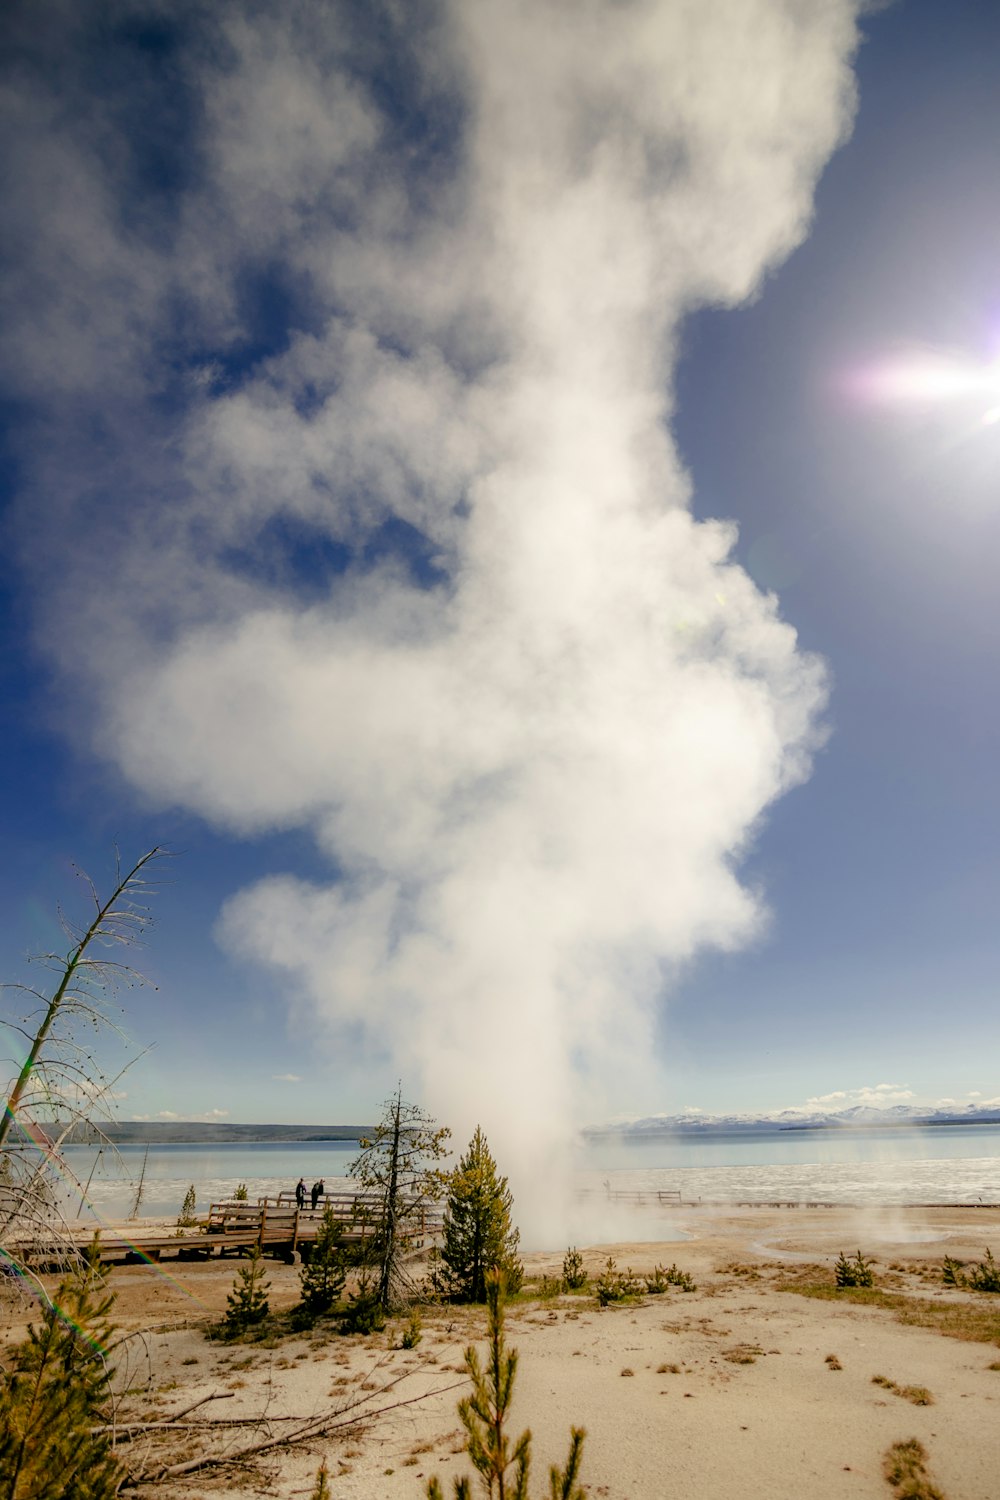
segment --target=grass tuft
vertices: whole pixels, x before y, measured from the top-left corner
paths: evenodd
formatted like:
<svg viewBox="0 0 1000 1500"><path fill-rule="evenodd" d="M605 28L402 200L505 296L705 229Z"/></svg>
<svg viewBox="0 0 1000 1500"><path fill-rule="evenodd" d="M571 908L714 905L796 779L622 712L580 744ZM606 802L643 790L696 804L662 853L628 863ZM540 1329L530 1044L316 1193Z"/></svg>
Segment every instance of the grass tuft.
<svg viewBox="0 0 1000 1500"><path fill-rule="evenodd" d="M742 1365L749 1365L755 1363L757 1358L763 1354L763 1350L758 1346L741 1344L727 1350L723 1351L722 1357L731 1363Z"/></svg>
<svg viewBox="0 0 1000 1500"><path fill-rule="evenodd" d="M893 1444L883 1458L883 1473L888 1484L893 1488L896 1500L946 1500L944 1494L931 1480L926 1468L927 1454L921 1443L915 1438Z"/></svg>
<svg viewBox="0 0 1000 1500"><path fill-rule="evenodd" d="M882 1375L872 1376L872 1383L888 1390L902 1399L908 1400L912 1404L920 1406L926 1406L934 1404L934 1398L926 1387L918 1386L901 1386L894 1381Z"/></svg>

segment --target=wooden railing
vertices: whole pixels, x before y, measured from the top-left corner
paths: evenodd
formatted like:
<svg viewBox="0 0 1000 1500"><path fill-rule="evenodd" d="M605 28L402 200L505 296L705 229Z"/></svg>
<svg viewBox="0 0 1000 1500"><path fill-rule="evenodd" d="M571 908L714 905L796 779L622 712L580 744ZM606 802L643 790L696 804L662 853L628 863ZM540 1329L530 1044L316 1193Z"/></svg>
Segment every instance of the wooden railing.
<svg viewBox="0 0 1000 1500"><path fill-rule="evenodd" d="M372 1194L322 1194L314 1208L310 1204L299 1210L294 1192L283 1192L275 1197L264 1197L255 1204L235 1201L213 1203L201 1226L209 1236L225 1236L227 1246L283 1244L294 1251L300 1242L314 1240L325 1211L330 1208L341 1227L344 1241L357 1242L368 1237L379 1217L380 1199ZM441 1231L443 1219L441 1211L432 1205L420 1205L403 1223L404 1236L417 1246Z"/></svg>

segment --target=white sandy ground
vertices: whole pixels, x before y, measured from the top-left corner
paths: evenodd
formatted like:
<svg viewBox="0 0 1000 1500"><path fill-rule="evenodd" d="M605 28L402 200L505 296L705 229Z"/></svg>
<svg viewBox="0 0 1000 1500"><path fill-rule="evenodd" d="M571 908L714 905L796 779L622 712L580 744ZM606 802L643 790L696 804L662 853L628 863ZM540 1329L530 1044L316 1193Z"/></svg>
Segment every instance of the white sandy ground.
<svg viewBox="0 0 1000 1500"><path fill-rule="evenodd" d="M589 1496L616 1500L888 1500L881 1457L893 1442L917 1436L928 1451L931 1474L949 1500L1000 1500L1000 1369L1000 1348L901 1324L890 1311L810 1298L779 1290L775 1284L801 1263L822 1264L829 1279L839 1249L875 1257L880 1284L944 1302L964 1299L939 1281L942 1256L980 1260L988 1243L1000 1250L1000 1209L909 1209L882 1216L845 1210L743 1210L705 1208L678 1213L687 1241L595 1247L584 1252L589 1271L598 1272L608 1255L640 1272L675 1261L698 1281L696 1293L678 1291L600 1310L592 1294L520 1303L508 1310L508 1341L520 1351L513 1430L532 1427L534 1495L548 1494L548 1463L565 1458L572 1423L587 1428L582 1478ZM424 1396L301 1449L269 1455L250 1469L159 1484L157 1496L309 1496L320 1460L327 1459L334 1500L415 1500L436 1472L450 1495L452 1476L470 1471L455 1404L466 1389L462 1350L485 1326L480 1309L442 1309L425 1314L422 1341L413 1352L398 1348L401 1322L368 1339L318 1331L272 1346L209 1342L204 1323L223 1309L237 1262L121 1268L112 1273L119 1323L137 1332L118 1379L136 1390L127 1407L147 1418L179 1411L206 1394L225 1395L192 1415L310 1416L335 1405L367 1401L370 1411ZM289 1307L297 1300L298 1272L275 1262L269 1269L272 1307ZM194 1431L172 1458L249 1440L246 1429L209 1436ZM934 1405L916 1406L871 1381L874 1375L931 1391ZM526 1256L528 1277L559 1274L563 1252ZM8 1312L3 1333L8 1340L23 1330L23 1317ZM753 1363L738 1363L741 1348L753 1353Z"/></svg>

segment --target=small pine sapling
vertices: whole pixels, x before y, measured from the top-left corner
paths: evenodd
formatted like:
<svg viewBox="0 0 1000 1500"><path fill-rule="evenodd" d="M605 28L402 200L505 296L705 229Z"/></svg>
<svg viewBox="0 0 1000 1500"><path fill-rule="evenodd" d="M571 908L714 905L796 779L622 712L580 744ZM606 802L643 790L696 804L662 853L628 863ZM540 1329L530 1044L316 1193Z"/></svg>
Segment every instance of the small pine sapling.
<svg viewBox="0 0 1000 1500"><path fill-rule="evenodd" d="M410 1312L409 1318L403 1330L400 1341L402 1349L409 1350L415 1349L420 1343L422 1336L422 1322L420 1312L417 1307L413 1307Z"/></svg>
<svg viewBox="0 0 1000 1500"><path fill-rule="evenodd" d="M264 1280L265 1272L264 1261L259 1244L255 1245L251 1256L237 1273L232 1290L227 1298L227 1310L224 1321L224 1331L227 1337L239 1337L249 1328L261 1324L269 1314L268 1293L271 1285Z"/></svg>
<svg viewBox="0 0 1000 1500"><path fill-rule="evenodd" d="M177 1221L177 1227L181 1229L197 1226L196 1207L196 1192L195 1187L192 1183L185 1194Z"/></svg>
<svg viewBox="0 0 1000 1500"><path fill-rule="evenodd" d="M343 1327L345 1332L367 1334L381 1331L385 1326L387 1317L379 1292L378 1286L373 1277L363 1271L359 1277L357 1287L349 1296L347 1306L343 1315Z"/></svg>
<svg viewBox="0 0 1000 1500"><path fill-rule="evenodd" d="M315 1485L308 1500L332 1500L332 1495L328 1481L328 1469L325 1459L316 1474Z"/></svg>
<svg viewBox="0 0 1000 1500"><path fill-rule="evenodd" d="M240 1182L233 1193L233 1201L245 1203L248 1201L248 1191L246 1182Z"/></svg>
<svg viewBox="0 0 1000 1500"><path fill-rule="evenodd" d="M84 1497L88 1500L114 1500L125 1478L112 1450L105 1408L111 1397L112 1369L108 1362L114 1330L108 1318L114 1299L106 1290L106 1269L100 1262L96 1237L81 1266L63 1281L52 1300L43 1304L41 1328L30 1327L27 1339L14 1350L0 1387L0 1494L6 1497Z"/></svg>
<svg viewBox="0 0 1000 1500"><path fill-rule="evenodd" d="M835 1266L835 1280L837 1288L865 1288L874 1286L874 1275L870 1261L865 1260L859 1248L855 1257L848 1259L842 1251Z"/></svg>
<svg viewBox="0 0 1000 1500"><path fill-rule="evenodd" d="M612 1303L640 1297L644 1290L644 1283L637 1278L630 1269L626 1272L620 1272L613 1258L609 1256L604 1270L595 1284L595 1293L600 1306L604 1307Z"/></svg>
<svg viewBox="0 0 1000 1500"><path fill-rule="evenodd" d="M345 1256L342 1241L342 1227L335 1214L333 1207L328 1204L324 1210L308 1261L300 1272L301 1299L303 1307L313 1317L329 1312L341 1295L345 1281Z"/></svg>
<svg viewBox="0 0 1000 1500"><path fill-rule="evenodd" d="M996 1293L1000 1292L1000 1267L993 1258L991 1250L987 1247L985 1259L968 1272L967 1283L971 1289L982 1292Z"/></svg>
<svg viewBox="0 0 1000 1500"><path fill-rule="evenodd" d="M952 1257L946 1256L943 1263L942 1274L942 1280L944 1285L955 1287L962 1287L965 1283L965 1278L963 1270L963 1263Z"/></svg>
<svg viewBox="0 0 1000 1500"><path fill-rule="evenodd" d="M567 1290L580 1290L586 1286L587 1278L582 1256L576 1247L569 1247L564 1256L562 1268L562 1278Z"/></svg>
<svg viewBox="0 0 1000 1500"><path fill-rule="evenodd" d="M675 1262L662 1274L667 1283L678 1287L685 1292L694 1292L697 1288L690 1274L679 1269ZM662 1267L657 1266L656 1271L662 1271Z"/></svg>
<svg viewBox="0 0 1000 1500"><path fill-rule="evenodd" d="M518 1361L517 1351L506 1349L504 1330L504 1288L501 1274L492 1271L487 1279L488 1350L486 1367L482 1366L474 1345L465 1350L465 1363L472 1385L472 1394L458 1404L459 1415L467 1434L466 1449L481 1481L486 1496L512 1500L528 1500L528 1482L531 1454L531 1431L527 1429L512 1443L506 1431ZM551 1500L585 1500L585 1492L578 1482L585 1434L584 1429L572 1428L569 1453L564 1468L552 1465L549 1472ZM465 1476L454 1481L454 1500L471 1500L471 1481ZM435 1475L427 1486L427 1500L445 1500L439 1480Z"/></svg>

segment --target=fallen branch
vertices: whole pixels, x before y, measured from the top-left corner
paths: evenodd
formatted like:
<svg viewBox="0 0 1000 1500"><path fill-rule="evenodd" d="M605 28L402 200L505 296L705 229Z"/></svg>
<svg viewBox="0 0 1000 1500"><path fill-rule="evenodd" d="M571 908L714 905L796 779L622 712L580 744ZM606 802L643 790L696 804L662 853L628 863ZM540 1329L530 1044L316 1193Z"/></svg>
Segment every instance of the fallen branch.
<svg viewBox="0 0 1000 1500"><path fill-rule="evenodd" d="M233 1399L235 1392L227 1391L205 1396L186 1407L175 1413L171 1414L170 1421L178 1421L199 1407L210 1402L226 1399Z"/></svg>
<svg viewBox="0 0 1000 1500"><path fill-rule="evenodd" d="M146 1473L129 1476L127 1488L134 1488L143 1484L152 1484L180 1477L209 1468L218 1468L238 1465L273 1450L314 1440L346 1427L350 1427L393 1411L450 1391L467 1383L464 1379L372 1410L361 1410L363 1402L310 1419L295 1430L223 1455L208 1455Z"/></svg>

